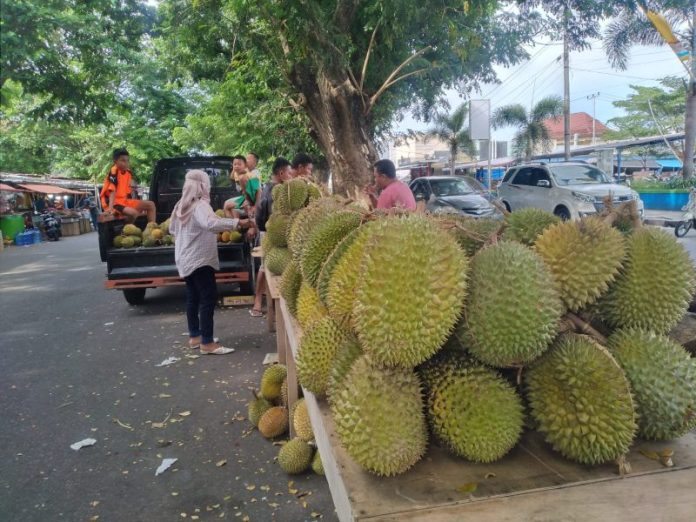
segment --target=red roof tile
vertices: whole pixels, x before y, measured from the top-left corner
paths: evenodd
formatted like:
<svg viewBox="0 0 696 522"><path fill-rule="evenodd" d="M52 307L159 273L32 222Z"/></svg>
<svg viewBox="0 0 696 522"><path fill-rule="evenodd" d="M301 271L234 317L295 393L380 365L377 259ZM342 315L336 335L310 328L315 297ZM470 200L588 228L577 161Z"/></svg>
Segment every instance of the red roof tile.
<svg viewBox="0 0 696 522"><path fill-rule="evenodd" d="M581 137L592 137L592 122L593 118L588 114L584 112L579 112L570 114L570 128L571 140L573 135L577 134ZM564 137L564 126L563 117L556 119L548 119L543 121L548 129L551 139L562 140ZM601 136L608 129L600 120L595 120L595 130L596 136Z"/></svg>

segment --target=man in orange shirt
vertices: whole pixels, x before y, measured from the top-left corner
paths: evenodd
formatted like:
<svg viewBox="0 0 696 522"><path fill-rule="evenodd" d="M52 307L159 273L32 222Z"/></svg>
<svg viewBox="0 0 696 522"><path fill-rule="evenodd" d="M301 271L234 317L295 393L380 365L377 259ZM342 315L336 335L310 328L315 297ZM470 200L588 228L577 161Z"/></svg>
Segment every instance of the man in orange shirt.
<svg viewBox="0 0 696 522"><path fill-rule="evenodd" d="M125 217L127 221L132 223L140 215L147 214L148 223L156 221L156 208L153 202L137 199L137 193L131 200L132 190L131 186L132 174L129 168L129 155L127 150L123 148L114 150L113 157L114 163L105 179L100 195L103 210L107 213L117 212Z"/></svg>

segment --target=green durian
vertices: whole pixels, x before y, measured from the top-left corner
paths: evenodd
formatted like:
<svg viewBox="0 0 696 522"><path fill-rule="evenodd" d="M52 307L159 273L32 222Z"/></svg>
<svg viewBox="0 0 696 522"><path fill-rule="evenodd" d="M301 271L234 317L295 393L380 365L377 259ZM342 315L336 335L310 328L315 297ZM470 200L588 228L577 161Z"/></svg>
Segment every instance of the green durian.
<svg viewBox="0 0 696 522"><path fill-rule="evenodd" d="M287 240L289 233L291 222L290 216L279 213L273 213L266 223L266 234L272 247L287 247Z"/></svg>
<svg viewBox="0 0 696 522"><path fill-rule="evenodd" d="M275 400L279 398L283 381L287 376L287 367L281 364L274 364L265 369L260 384L260 393L263 398L270 400Z"/></svg>
<svg viewBox="0 0 696 522"><path fill-rule="evenodd" d="M288 309L294 317L297 313L297 302L298 296L302 282L302 278L300 270L296 262L293 259L287 266L283 273L280 285L280 290L281 296L285 299Z"/></svg>
<svg viewBox="0 0 696 522"><path fill-rule="evenodd" d="M344 338L345 334L330 317L326 317L315 322L302 334L297 355L296 362L298 381L302 387L318 396L325 396L330 371L337 348Z"/></svg>
<svg viewBox="0 0 696 522"><path fill-rule="evenodd" d="M287 248L275 247L264 253L264 267L272 274L277 275L281 275L292 259L290 252Z"/></svg>
<svg viewBox="0 0 696 522"><path fill-rule="evenodd" d="M291 421L295 431L296 436L302 440L309 442L314 439L314 434L305 399L302 398L297 401L293 411Z"/></svg>
<svg viewBox="0 0 696 522"><path fill-rule="evenodd" d="M311 467L315 474L320 475L325 475L325 473L323 465L319 451L317 450L313 458L312 462Z"/></svg>
<svg viewBox="0 0 696 522"><path fill-rule="evenodd" d="M268 400L262 397L255 396L253 400L249 403L247 407L248 413L248 418L251 423L256 427L258 426L261 416L274 405Z"/></svg>
<svg viewBox="0 0 696 522"><path fill-rule="evenodd" d="M363 353L358 341L353 335L346 335L338 347L332 363L327 384L327 395L330 403L332 395L339 390L345 378L353 364Z"/></svg>
<svg viewBox="0 0 696 522"><path fill-rule="evenodd" d="M507 215L505 219L506 225L503 235L503 239L517 241L528 246L532 246L540 235L549 227L560 222L560 218L551 213L544 210L532 207L527 207L515 211Z"/></svg>
<svg viewBox="0 0 696 522"><path fill-rule="evenodd" d="M631 328L617 331L608 339L608 348L624 371L631 385L638 415L639 435L644 438L654 440L669 440L677 438L696 428L696 362L683 347L665 336L644 330Z"/></svg>
<svg viewBox="0 0 696 522"><path fill-rule="evenodd" d="M135 244L135 240L133 236L124 236L121 241L121 244L122 248L133 248Z"/></svg>
<svg viewBox="0 0 696 522"><path fill-rule="evenodd" d="M342 257L356 238L362 229L358 227L351 232L337 244L322 266L316 285L317 292L321 301L325 306L328 305L328 289L335 269Z"/></svg>
<svg viewBox="0 0 696 522"><path fill-rule="evenodd" d="M486 218L472 218L454 214L448 214L446 215L439 215L435 218L438 225L449 233L458 243L463 250L468 256L472 256L487 243L497 236L503 225L503 221L498 219Z"/></svg>
<svg viewBox="0 0 696 522"><path fill-rule="evenodd" d="M289 474L300 474L307 470L311 465L314 451L306 442L298 438L294 438L283 445L279 451L278 458L278 462L282 470Z"/></svg>
<svg viewBox="0 0 696 522"><path fill-rule="evenodd" d="M126 224L123 228L123 234L127 236L142 236L142 230L138 227L136 225L130 224Z"/></svg>
<svg viewBox="0 0 696 522"><path fill-rule="evenodd" d="M553 348L528 368L526 375L527 395L532 417L538 422L538 429L555 449L567 458L586 464L594 465L615 460L627 453L637 431L637 418L628 380L620 366L607 350L588 337L570 334L561 337Z"/></svg>
<svg viewBox="0 0 696 522"><path fill-rule="evenodd" d="M304 329L309 328L313 323L327 316L326 308L322 305L315 289L314 289L302 280L296 302L296 317L300 325Z"/></svg>
<svg viewBox="0 0 696 522"><path fill-rule="evenodd" d="M331 198L321 198L314 201L304 208L298 211L292 222L288 239L288 246L292 253L295 260L299 263L304 249L304 244L314 228L317 222L326 216L338 210L339 206L338 200Z"/></svg>
<svg viewBox="0 0 696 522"><path fill-rule="evenodd" d="M113 246L116 248L122 248L123 244L122 243L125 236L120 235L116 235L118 236L115 236L113 242Z"/></svg>

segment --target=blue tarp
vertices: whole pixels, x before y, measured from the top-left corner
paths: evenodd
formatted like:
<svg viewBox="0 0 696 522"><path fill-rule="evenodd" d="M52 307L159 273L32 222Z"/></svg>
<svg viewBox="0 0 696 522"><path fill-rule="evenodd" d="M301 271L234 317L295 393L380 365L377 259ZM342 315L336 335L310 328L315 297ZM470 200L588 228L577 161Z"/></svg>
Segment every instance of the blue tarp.
<svg viewBox="0 0 696 522"><path fill-rule="evenodd" d="M682 162L677 159L657 159L656 161L662 168L675 169L682 169Z"/></svg>

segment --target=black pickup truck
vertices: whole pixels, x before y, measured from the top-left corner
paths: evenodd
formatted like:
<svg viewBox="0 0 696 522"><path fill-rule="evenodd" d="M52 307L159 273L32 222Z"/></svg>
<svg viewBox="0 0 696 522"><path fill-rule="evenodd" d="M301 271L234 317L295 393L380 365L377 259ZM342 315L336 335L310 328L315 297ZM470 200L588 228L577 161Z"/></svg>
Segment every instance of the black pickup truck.
<svg viewBox="0 0 696 522"><path fill-rule="evenodd" d="M100 220L98 229L101 260L106 262L107 272L106 289L122 290L127 302L134 305L143 303L147 288L185 284L179 276L175 265L173 246L113 248L113 240L121 231L126 223L122 218L105 221ZM170 216L176 203L180 198L186 173L190 170L199 169L208 173L211 181L211 204L214 210L223 208L225 200L239 195L239 191L229 176L233 158L226 156L208 157L186 157L162 159L155 164L148 197L156 204L158 224L164 221ZM217 283L238 283L243 294L253 294L251 248L246 240L240 243L219 244L218 251L220 262L220 270L216 275ZM146 224L146 219L142 217L135 222L142 230Z"/></svg>

